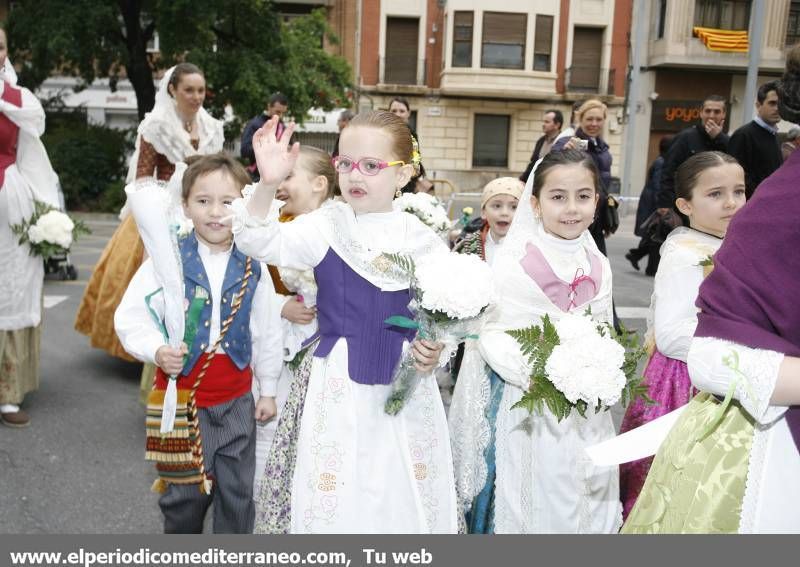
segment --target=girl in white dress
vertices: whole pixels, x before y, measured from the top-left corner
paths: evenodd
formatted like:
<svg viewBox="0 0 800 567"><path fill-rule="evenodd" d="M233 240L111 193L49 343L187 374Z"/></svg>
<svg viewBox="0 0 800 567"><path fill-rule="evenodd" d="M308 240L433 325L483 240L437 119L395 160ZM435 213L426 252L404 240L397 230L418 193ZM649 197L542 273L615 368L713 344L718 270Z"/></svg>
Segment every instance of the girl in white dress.
<svg viewBox="0 0 800 567"><path fill-rule="evenodd" d="M661 259L655 279L648 319L647 343L653 351L644 372L648 395L656 404L648 404L641 397L628 406L620 428L621 432L630 431L684 406L694 394L686 363L689 347L697 325L697 310L695 303L700 285L711 269L710 262L720 245L733 215L745 204L745 177L743 169L733 157L720 152L699 152L684 162L676 172L675 187L678 198L676 204L680 211L690 219L690 227L680 227L671 232L660 250ZM645 481L652 459L647 458L620 465L620 485L624 517L629 514Z"/></svg>
<svg viewBox="0 0 800 567"><path fill-rule="evenodd" d="M597 168L586 154L573 149L546 155L529 180L505 242L493 266L499 299L479 337L479 356L464 360L450 414L459 497L467 512L470 532L495 533L614 533L621 524L617 468L594 468L582 449L615 435L610 413L588 413L585 418L575 413L560 422L546 408L543 415L531 414L525 409L511 409L529 387L531 369L517 342L506 331L540 325L544 314L555 320L567 313L590 310L597 321L611 322L611 272L607 258L599 252L587 229L593 221L599 194ZM491 372L483 372L484 360Z"/></svg>
<svg viewBox="0 0 800 567"><path fill-rule="evenodd" d="M272 264L297 269L314 269L318 290L317 304L320 340L315 352L302 416L293 472L285 479L290 497L275 492L273 506L285 508L283 522L270 528L300 533L454 533L458 526L449 439L443 405L434 378L424 379L398 416L388 416L384 410L394 368L410 338L406 331L388 326L384 320L394 314L408 314L409 282L383 253L399 253L416 257L446 247L434 232L410 214L392 211L392 198L415 172L412 144L406 124L387 112L373 112L357 116L343 132L335 164L344 202L333 201L287 224L264 218L280 183L291 170L300 146L287 150L293 127L276 142L276 120L271 120L254 136L254 149L262 180L247 204L239 200L233 204L235 240L242 250ZM420 371L431 372L437 364L443 345L417 339L410 345Z"/></svg>
<svg viewBox="0 0 800 567"><path fill-rule="evenodd" d="M274 266L268 266L276 292L275 297L277 304L274 311L280 314L279 328L283 337L283 366L275 395L277 415L265 423L260 423L257 429L256 448L256 471L254 481L254 496L258 497L260 483L264 475L265 464L276 433L276 428L289 394L297 366L293 362L295 358L304 356L301 352L317 331L315 299L301 289L289 289L281 277L287 273ZM278 222L290 222L301 215L317 210L326 200L334 198L335 174L329 154L321 149L309 146L303 146L291 174L281 183L276 192L277 205L281 204L278 215ZM260 396L260 382L253 380L253 394L257 400ZM304 396L306 388L300 388L296 394Z"/></svg>

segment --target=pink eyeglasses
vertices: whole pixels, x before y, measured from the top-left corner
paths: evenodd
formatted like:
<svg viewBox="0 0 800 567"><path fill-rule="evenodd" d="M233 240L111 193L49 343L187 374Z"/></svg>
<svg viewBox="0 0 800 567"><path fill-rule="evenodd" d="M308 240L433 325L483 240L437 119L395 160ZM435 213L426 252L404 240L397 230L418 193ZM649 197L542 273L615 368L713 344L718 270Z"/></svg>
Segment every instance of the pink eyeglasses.
<svg viewBox="0 0 800 567"><path fill-rule="evenodd" d="M345 155L340 155L332 159L332 163L335 170L339 173L350 173L354 168L366 176L372 176L376 175L382 170L395 165L405 165L405 161L394 161L388 162L374 158L363 158L357 161Z"/></svg>

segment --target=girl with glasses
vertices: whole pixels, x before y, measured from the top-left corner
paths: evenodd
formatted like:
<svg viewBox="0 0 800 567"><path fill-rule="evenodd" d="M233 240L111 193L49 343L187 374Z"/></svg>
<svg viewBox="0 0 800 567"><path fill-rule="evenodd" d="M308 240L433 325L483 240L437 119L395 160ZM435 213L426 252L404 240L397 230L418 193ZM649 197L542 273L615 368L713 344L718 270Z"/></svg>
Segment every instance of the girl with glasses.
<svg viewBox="0 0 800 567"><path fill-rule="evenodd" d="M414 216L392 210L392 199L415 173L412 141L405 123L386 111L357 115L340 136L340 154L334 162L344 202L332 201L288 224L266 217L278 186L294 166L300 146L287 147L294 126L277 142L274 135L276 120L271 120L254 136L254 151L262 179L248 202L234 201L234 232L237 246L265 262L296 269L313 269L318 289L317 304L320 340L313 353L309 382L295 440L278 449L284 456L268 474L281 480L271 494L260 496L256 532L333 533L455 533L457 529L456 501L449 439L444 409L435 379L424 380L398 416L386 415L384 408L395 366L405 348L411 348L421 372L432 372L440 361L443 345L418 339L409 345L413 333L385 325L384 320L391 315L409 315L409 282L385 256L387 252L417 257L446 247L436 234Z"/></svg>

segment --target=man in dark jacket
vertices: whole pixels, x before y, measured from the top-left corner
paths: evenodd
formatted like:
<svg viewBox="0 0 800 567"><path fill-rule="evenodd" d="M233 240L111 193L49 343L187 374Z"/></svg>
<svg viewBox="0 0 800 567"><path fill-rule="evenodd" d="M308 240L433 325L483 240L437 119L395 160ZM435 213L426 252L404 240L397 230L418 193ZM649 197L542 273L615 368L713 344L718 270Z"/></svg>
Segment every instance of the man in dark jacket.
<svg viewBox="0 0 800 567"><path fill-rule="evenodd" d="M671 208L677 210L675 206L676 195L674 185L675 172L680 165L694 154L705 151L721 151L727 153L728 149L729 138L723 131L726 114L726 102L724 97L717 95L710 95L704 99L700 117L700 123L685 129L676 135L665 158L662 170L657 203L660 212L665 212Z"/></svg>
<svg viewBox="0 0 800 567"><path fill-rule="evenodd" d="M563 115L560 110L551 109L544 112L542 127L543 135L537 141L528 166L519 179L525 183L536 162L545 156L549 152L562 129L563 125Z"/></svg>
<svg viewBox="0 0 800 567"><path fill-rule="evenodd" d="M257 116L251 119L246 125L242 135L240 152L242 158L249 161L248 169L254 181L258 181L259 177L256 165L252 142L253 136L272 116L277 114L281 120L278 125L276 135L279 139L282 134L285 127L282 121L282 117L288 110L289 99L283 94L278 92L271 95L268 101L266 110Z"/></svg>
<svg viewBox="0 0 800 567"><path fill-rule="evenodd" d="M728 153L737 159L745 173L746 198L749 200L760 183L782 165L783 160L780 145L777 136L778 132L777 125L780 120L780 116L778 110L777 81L771 81L760 86L757 92L756 109L756 117L750 122L737 129L730 138Z"/></svg>

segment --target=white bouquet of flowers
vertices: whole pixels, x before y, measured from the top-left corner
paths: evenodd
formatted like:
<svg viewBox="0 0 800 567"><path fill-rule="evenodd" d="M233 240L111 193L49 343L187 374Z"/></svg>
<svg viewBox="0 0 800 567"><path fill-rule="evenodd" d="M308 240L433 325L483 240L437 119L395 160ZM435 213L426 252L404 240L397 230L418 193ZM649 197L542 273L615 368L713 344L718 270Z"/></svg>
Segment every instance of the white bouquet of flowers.
<svg viewBox="0 0 800 567"><path fill-rule="evenodd" d="M414 321L402 316L393 316L385 321L391 325L417 330L417 338L456 343L470 336L479 325L479 318L494 299L495 291L490 267L476 256L442 252L427 255L415 263L410 257L394 255L384 255L410 275L413 298L410 307L415 313ZM423 376L414 368L415 362L412 352L408 352L399 362L393 377L391 392L384 407L387 414L394 415L400 411L413 393Z"/></svg>
<svg viewBox="0 0 800 567"><path fill-rule="evenodd" d="M622 399L623 406L640 396L648 400L646 387L642 385L642 376L636 376L637 364L645 353L638 345L638 338L624 332L617 334L610 325L596 323L588 312L584 314L566 314L554 323L545 314L541 325L507 332L519 342L532 367L530 387L523 397L514 407L525 407L531 412L542 413L544 404L561 421L575 409L584 417L588 408L598 412L609 408Z"/></svg>
<svg viewBox="0 0 800 567"><path fill-rule="evenodd" d="M316 303L317 293L318 289L315 279L313 270L299 270L290 268L280 267L279 272L281 280L288 289L298 295L298 300L302 300L308 307L313 307Z"/></svg>
<svg viewBox="0 0 800 567"><path fill-rule="evenodd" d="M19 245L29 244L31 255L40 256L46 259L56 255L67 254L73 242L81 234L89 234L90 230L80 221L75 222L66 214L41 201L34 201L34 212L31 218L11 227L13 233L19 236Z"/></svg>
<svg viewBox="0 0 800 567"><path fill-rule="evenodd" d="M452 223L438 199L434 196L424 193L406 193L397 198L393 202L393 206L394 210L407 212L416 216L425 224L442 236L446 238L448 231L452 228Z"/></svg>

